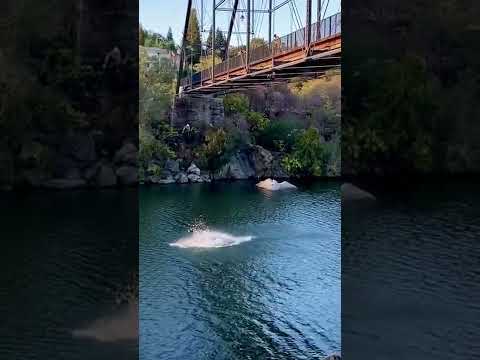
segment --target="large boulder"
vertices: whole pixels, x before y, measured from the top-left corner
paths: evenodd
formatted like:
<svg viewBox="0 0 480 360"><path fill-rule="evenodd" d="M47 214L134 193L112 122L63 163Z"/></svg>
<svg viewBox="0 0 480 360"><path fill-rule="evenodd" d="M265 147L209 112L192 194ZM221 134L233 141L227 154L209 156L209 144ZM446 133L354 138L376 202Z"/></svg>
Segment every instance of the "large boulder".
<svg viewBox="0 0 480 360"><path fill-rule="evenodd" d="M101 165L98 169L96 176L96 185L100 187L112 187L116 185L117 185L117 178L115 173L112 167L107 165Z"/></svg>
<svg viewBox="0 0 480 360"><path fill-rule="evenodd" d="M82 163L73 159L72 157L63 154L59 154L56 158L54 162L53 174L55 178L68 179L76 179L81 177L81 173L80 168L82 167Z"/></svg>
<svg viewBox="0 0 480 360"><path fill-rule="evenodd" d="M189 175L191 174L199 176L201 174L201 170L193 163L192 163L187 170L187 172Z"/></svg>
<svg viewBox="0 0 480 360"><path fill-rule="evenodd" d="M188 176L188 180L193 183L198 183L203 182L203 177L199 175L193 174L189 174Z"/></svg>
<svg viewBox="0 0 480 360"><path fill-rule="evenodd" d="M118 178L119 183L123 185L134 185L134 184L138 183L138 171L136 167L130 166L122 166L116 170L116 174Z"/></svg>
<svg viewBox="0 0 480 360"><path fill-rule="evenodd" d="M252 151L250 157L256 176L260 177L269 176L271 175L272 166L274 158L271 152L258 145L252 146Z"/></svg>
<svg viewBox="0 0 480 360"><path fill-rule="evenodd" d="M164 169L172 174L177 174L180 170L180 160L175 160L167 159L164 166Z"/></svg>
<svg viewBox="0 0 480 360"><path fill-rule="evenodd" d="M176 175L175 180L177 183L183 184L188 183L189 180L187 175L184 173L182 172Z"/></svg>
<svg viewBox="0 0 480 360"><path fill-rule="evenodd" d="M80 163L90 163L96 160L96 154L95 143L92 136L88 134L80 134L70 134L65 137L62 143L60 151L63 156L69 157Z"/></svg>
<svg viewBox="0 0 480 360"><path fill-rule="evenodd" d="M48 148L40 143L33 141L26 141L21 147L20 153L18 158L22 166L31 167L35 167L42 166L48 153Z"/></svg>
<svg viewBox="0 0 480 360"><path fill-rule="evenodd" d="M117 164L122 164L136 166L137 164L137 150L136 146L131 143L126 143L115 153L114 158L114 163Z"/></svg>
<svg viewBox="0 0 480 360"><path fill-rule="evenodd" d="M255 169L254 169L247 154L243 152L238 152L230 158L228 165L228 173L227 177L232 179L237 180L247 179L256 176Z"/></svg>
<svg viewBox="0 0 480 360"><path fill-rule="evenodd" d="M170 184L175 183L175 181L173 177L169 176L165 178L163 178L159 176L152 176L147 179L147 180L149 183L156 184Z"/></svg>
<svg viewBox="0 0 480 360"><path fill-rule="evenodd" d="M298 188L294 185L286 181L280 183L275 180L273 180L269 178L256 184L257 187L260 188L272 191L284 190L291 189L295 189Z"/></svg>

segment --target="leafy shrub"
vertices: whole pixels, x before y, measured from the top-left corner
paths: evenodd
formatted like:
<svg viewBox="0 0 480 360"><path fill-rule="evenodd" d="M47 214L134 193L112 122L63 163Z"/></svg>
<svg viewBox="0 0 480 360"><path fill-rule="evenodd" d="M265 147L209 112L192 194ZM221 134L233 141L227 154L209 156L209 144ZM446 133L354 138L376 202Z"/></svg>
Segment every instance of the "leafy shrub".
<svg viewBox="0 0 480 360"><path fill-rule="evenodd" d="M214 171L222 166L227 162L228 158L228 154L230 139L227 134L223 129L218 129L216 130L212 130L207 133L205 138L205 142L202 147L199 154L200 158L200 162L206 166L210 171Z"/></svg>
<svg viewBox="0 0 480 360"><path fill-rule="evenodd" d="M265 130L265 129L268 125L270 121L264 114L257 112L253 112L253 111L247 113L247 121L250 127L250 132L251 130L254 134L258 134L261 132Z"/></svg>
<svg viewBox="0 0 480 360"><path fill-rule="evenodd" d="M223 98L224 109L227 114L240 113L247 113L249 109L249 101L248 97L242 94L228 94Z"/></svg>
<svg viewBox="0 0 480 360"><path fill-rule="evenodd" d="M274 151L278 151L287 152L291 151L295 143L298 131L299 130L297 125L290 121L279 120L281 121L271 121L257 137L257 143L262 146L269 150Z"/></svg>
<svg viewBox="0 0 480 360"><path fill-rule="evenodd" d="M282 160L282 164L285 169L290 175L299 176L321 176L326 174L326 167L329 155L326 145L321 142L318 130L315 128L310 128L301 134L295 143L292 153L288 155Z"/></svg>
<svg viewBox="0 0 480 360"><path fill-rule="evenodd" d="M148 166L148 162L154 158L155 158L163 162L171 158L175 158L175 152L170 149L165 143L159 140L155 139L155 137L147 131L140 128L140 147L138 157L139 165L144 168Z"/></svg>

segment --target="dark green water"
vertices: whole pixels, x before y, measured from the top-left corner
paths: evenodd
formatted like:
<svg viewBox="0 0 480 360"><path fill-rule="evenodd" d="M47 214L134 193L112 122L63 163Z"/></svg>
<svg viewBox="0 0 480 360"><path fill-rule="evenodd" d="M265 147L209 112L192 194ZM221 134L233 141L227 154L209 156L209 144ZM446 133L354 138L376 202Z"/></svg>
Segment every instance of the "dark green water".
<svg viewBox="0 0 480 360"><path fill-rule="evenodd" d="M340 351L340 262L340 191L338 183L322 183L295 191L270 193L257 190L252 182L228 184L141 188L140 196L140 358L166 360L205 359L320 359L329 354ZM193 235L197 236L192 239L203 244L224 235L240 237L251 236L252 240L225 247L196 249L169 246L183 237Z"/></svg>
<svg viewBox="0 0 480 360"><path fill-rule="evenodd" d="M138 340L135 333L131 331L136 322L135 291L135 275L138 264L138 194L135 189L123 191L87 191L14 193L8 194L0 193L0 226L2 246L0 253L1 270L0 275L0 359L57 359L61 360L110 359L138 359ZM104 323L96 323L100 319Z"/></svg>
<svg viewBox="0 0 480 360"><path fill-rule="evenodd" d="M413 180L408 191L400 187L395 191L382 191L377 194L377 202L344 202L342 209L342 345L344 359L422 359L426 360L477 359L480 351L480 244L480 193L477 181L452 181L441 183L442 178L428 183L415 185Z"/></svg>

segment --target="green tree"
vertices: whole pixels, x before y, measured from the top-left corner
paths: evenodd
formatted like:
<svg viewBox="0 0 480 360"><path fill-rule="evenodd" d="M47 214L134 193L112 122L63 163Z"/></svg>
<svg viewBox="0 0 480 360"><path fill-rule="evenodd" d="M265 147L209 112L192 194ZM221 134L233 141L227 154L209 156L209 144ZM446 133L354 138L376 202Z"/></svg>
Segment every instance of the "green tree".
<svg viewBox="0 0 480 360"><path fill-rule="evenodd" d="M283 159L282 164L287 172L292 175L301 176L322 176L326 174L326 169L329 155L325 144L321 141L319 133L316 128L309 128L300 136L298 138L294 146L293 153L288 155Z"/></svg>
<svg viewBox="0 0 480 360"><path fill-rule="evenodd" d="M211 68L213 64L212 57L211 55L207 55L209 56L202 57L198 63L194 65L194 70L195 72L199 72L206 69ZM215 64L219 64L222 60L220 57L216 56L215 57Z"/></svg>
<svg viewBox="0 0 480 360"><path fill-rule="evenodd" d="M218 169L227 162L227 156L229 142L229 138L225 130L221 129L216 130L210 130L207 134L205 138L205 142L202 147L201 151L201 155L206 163L207 168L212 172Z"/></svg>
<svg viewBox="0 0 480 360"><path fill-rule="evenodd" d="M175 42L173 38L173 35L171 27L169 27L166 37L166 44L168 49L172 51L175 51L176 47Z"/></svg>
<svg viewBox="0 0 480 360"><path fill-rule="evenodd" d="M201 41L199 24L196 11L197 10L193 9L192 10L189 21L188 28L186 45L187 49L186 53L189 58L192 57L193 64L197 64L200 60L201 50Z"/></svg>
<svg viewBox="0 0 480 360"><path fill-rule="evenodd" d="M140 23L139 30L139 44L140 46L144 46L145 44L145 31L142 25Z"/></svg>
<svg viewBox="0 0 480 360"><path fill-rule="evenodd" d="M251 47L252 49L255 48L268 45L267 44L267 43L264 39L260 38L252 38L251 41Z"/></svg>
<svg viewBox="0 0 480 360"><path fill-rule="evenodd" d="M215 33L215 54L222 59L223 59L226 51L226 39L222 31L218 28L217 29ZM211 27L209 33L205 47L206 51L208 55L211 55L212 49L212 29Z"/></svg>
<svg viewBox="0 0 480 360"><path fill-rule="evenodd" d="M220 57L223 59L226 51L226 39L223 33L220 29L217 28L215 38L215 53Z"/></svg>

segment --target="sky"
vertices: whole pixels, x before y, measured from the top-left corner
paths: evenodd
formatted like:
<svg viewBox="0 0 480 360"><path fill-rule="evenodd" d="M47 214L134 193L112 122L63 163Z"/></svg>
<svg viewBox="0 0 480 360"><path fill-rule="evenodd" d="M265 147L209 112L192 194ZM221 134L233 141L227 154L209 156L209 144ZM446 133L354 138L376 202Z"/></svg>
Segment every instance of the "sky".
<svg viewBox="0 0 480 360"><path fill-rule="evenodd" d="M186 13L187 0L139 0L140 12L139 19L144 28L165 35L171 26L176 43L180 45ZM275 12L275 22L274 32L281 36L290 33L298 28L297 22L291 16L291 12L288 4ZM256 36L268 38L268 15L256 14ZM216 25L222 30L227 31L231 12L223 12L217 11ZM212 0L203 0L205 11L205 30L208 31L211 25L212 4ZM326 17L341 10L340 6L341 0L323 0L324 4L329 3L326 13ZM304 25L306 14L306 0L294 0L299 13L300 20ZM245 42L244 35L232 35L232 45L238 45ZM267 9L268 4L268 0L254 0L256 8L260 8ZM245 32L246 25L246 21L236 21L239 27L236 31ZM317 11L317 1L313 0L313 20ZM194 7L200 9L201 0L193 0ZM232 7L233 0L227 0L222 7ZM239 8L245 8L245 0L240 0ZM274 3L281 4L284 0L274 0ZM203 36L206 38L209 34L206 32Z"/></svg>

